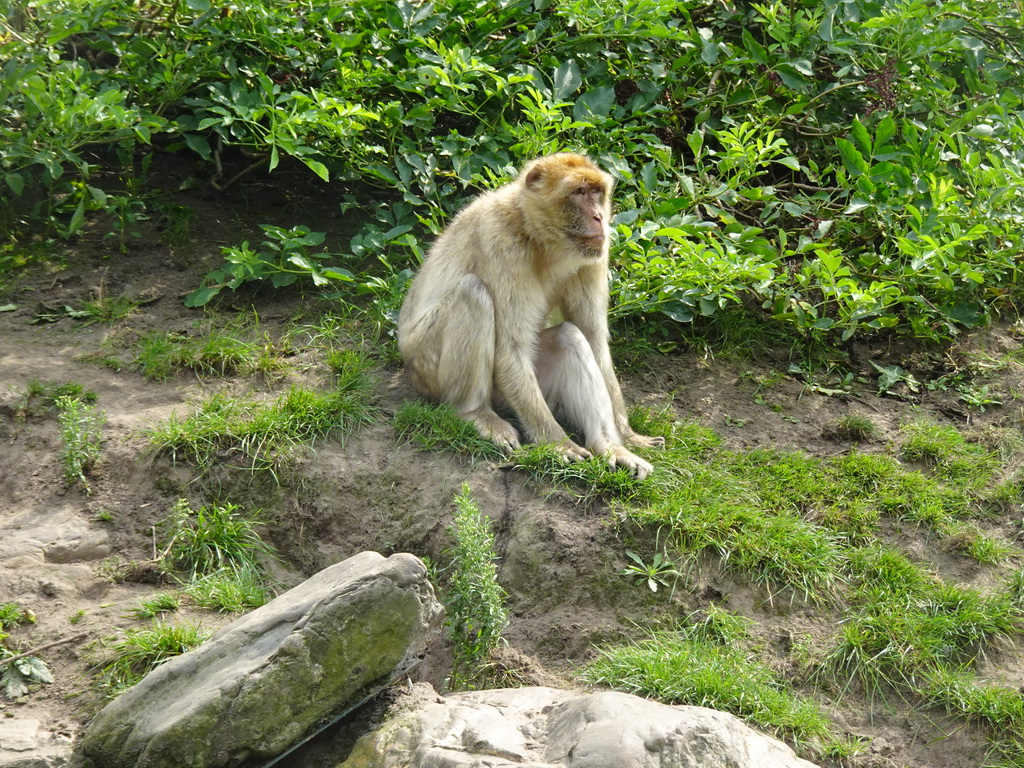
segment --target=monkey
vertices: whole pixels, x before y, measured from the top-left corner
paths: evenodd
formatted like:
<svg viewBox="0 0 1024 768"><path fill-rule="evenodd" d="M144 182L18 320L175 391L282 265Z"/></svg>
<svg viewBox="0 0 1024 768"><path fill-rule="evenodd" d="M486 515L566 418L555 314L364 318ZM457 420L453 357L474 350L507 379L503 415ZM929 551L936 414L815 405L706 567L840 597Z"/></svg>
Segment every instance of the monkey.
<svg viewBox="0 0 1024 768"><path fill-rule="evenodd" d="M607 315L609 303L608 266L613 178L584 155L562 152L529 161L514 181L478 196L453 219L432 246L411 285L399 314L397 333L400 354L417 392L428 399L450 403L461 418L473 424L481 436L508 452L521 446L519 431L497 412L510 407L532 441L550 444L566 459L579 460L603 455L612 468L623 467L640 480L646 478L654 467L625 447L663 447L664 439L637 434L629 426L625 403L610 354ZM571 439L561 423L583 436L583 447ZM553 312L563 321L548 327Z"/></svg>

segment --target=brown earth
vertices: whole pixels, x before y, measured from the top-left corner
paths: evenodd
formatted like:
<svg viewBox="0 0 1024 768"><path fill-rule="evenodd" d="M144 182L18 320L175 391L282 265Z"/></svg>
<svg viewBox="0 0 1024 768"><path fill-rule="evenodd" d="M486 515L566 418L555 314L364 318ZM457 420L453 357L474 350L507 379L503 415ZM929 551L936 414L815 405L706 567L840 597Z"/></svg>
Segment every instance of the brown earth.
<svg viewBox="0 0 1024 768"><path fill-rule="evenodd" d="M495 526L513 620L507 632L512 665L539 679L573 685L573 668L590 656L595 643L628 636L639 626L662 623L713 601L756 620L766 645L777 649L777 667L785 673L794 636L831 634L835 617L772 597L706 562L672 595L652 594L620 577L627 547L601 505L586 507L538 488L518 473L493 464L470 465L446 454L420 452L398 441L387 418L341 443L328 440L301 454L279 478L226 471L200 484L190 468L147 453L143 430L214 391L274 393L292 384L326 381L327 368L314 352L292 354L280 375L151 381L127 367L121 373L87 360L100 351L129 361L132 343L147 330L193 331L196 322L215 313L184 308L181 298L220 262L220 246L258 240L260 222L327 230L331 250L344 250L344 225L333 204L254 182L231 196L178 198L198 212L195 238L185 247L162 245L158 221L149 222L124 256L98 225L55 259L27 271L7 299L19 308L0 314L0 603L14 601L36 613L36 623L13 631L8 643L21 650L82 634L77 640L41 652L57 678L16 703L0 699L0 715L38 718L52 731L77 734L97 701L87 666L117 629L143 625L128 614L144 597L167 587L149 566L157 547L155 529L178 497L201 503L219 481L222 498L265 512L267 538L284 557L279 577L283 588L360 550L406 551L438 560L446 545L453 495L465 481ZM851 411L869 416L883 430L880 451L902 422L921 412L963 426L1020 425L1022 408L1014 396L1022 367L1014 363L993 372L989 384L1006 405L970 411L950 391L928 391L904 399L877 396L870 360L914 370L923 382L968 361L995 361L1021 348L1019 339L1002 326L972 334L948 353L881 343L854 350L862 378L850 395L827 396L787 371L789 350L777 350L752 361L689 347L667 355L641 354L620 365L627 400L671 409L718 431L732 448L772 446L827 456L850 447L824 436L838 417ZM822 701L844 730L872 741L856 765L958 768L983 764L983 734L901 701L862 702L852 693L839 702ZM59 467L60 432L53 414L25 414L21 406L28 385L32 381L75 381L97 394L97 406L107 414L103 458L91 474L92 495L67 487ZM291 289L240 294L218 306L217 317L254 310L272 340L325 308ZM903 547L955 582L984 586L992 571L938 548L925 531L892 531ZM64 318L31 325L42 309L79 308L90 298L123 295L147 299L132 316L108 325ZM390 413L413 394L398 364L388 363L378 371L380 406ZM1010 646L991 655L985 671L1004 684L1024 681L1019 649ZM215 628L233 617L185 610L175 617ZM441 648L421 673L440 686L446 668ZM985 522L1011 540L1020 538L1019 518ZM627 532L636 548L646 546L638 532Z"/></svg>

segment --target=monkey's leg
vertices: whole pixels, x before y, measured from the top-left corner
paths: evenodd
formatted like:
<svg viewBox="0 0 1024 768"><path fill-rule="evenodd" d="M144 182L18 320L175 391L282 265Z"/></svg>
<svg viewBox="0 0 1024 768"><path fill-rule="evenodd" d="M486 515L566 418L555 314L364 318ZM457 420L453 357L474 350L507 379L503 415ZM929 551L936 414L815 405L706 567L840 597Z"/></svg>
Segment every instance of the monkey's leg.
<svg viewBox="0 0 1024 768"><path fill-rule="evenodd" d="M513 450L521 445L515 428L496 413L493 407L493 393L495 330L493 301L485 284L476 275L465 275L439 302L423 315L412 329L406 344L407 359L416 388L428 396L452 404L460 417L473 424L481 435L505 450Z"/></svg>
<svg viewBox="0 0 1024 768"><path fill-rule="evenodd" d="M616 427L613 404L599 366L589 343L581 331L572 323L566 322L541 332L535 367L539 383L551 410L574 428L582 431L586 447L595 454L604 455L612 466L624 466L642 480L654 469L651 464L626 449Z"/></svg>

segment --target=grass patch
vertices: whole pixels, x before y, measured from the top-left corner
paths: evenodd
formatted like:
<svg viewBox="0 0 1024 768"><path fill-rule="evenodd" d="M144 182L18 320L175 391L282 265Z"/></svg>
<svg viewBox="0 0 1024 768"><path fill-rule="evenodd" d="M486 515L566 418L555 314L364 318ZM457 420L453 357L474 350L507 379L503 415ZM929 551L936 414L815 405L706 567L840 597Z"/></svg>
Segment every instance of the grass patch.
<svg viewBox="0 0 1024 768"><path fill-rule="evenodd" d="M262 571L251 568L223 568L211 573L191 578L183 588L184 593L194 605L200 608L228 613L238 613L262 606L274 597Z"/></svg>
<svg viewBox="0 0 1024 768"><path fill-rule="evenodd" d="M709 707L734 714L761 728L806 747L830 739L829 721L813 701L794 692L751 652L738 643L746 638L745 619L714 608L704 619L675 631L652 633L635 643L600 647L598 658L581 671L588 682L668 703Z"/></svg>
<svg viewBox="0 0 1024 768"><path fill-rule="evenodd" d="M180 598L177 594L169 592L164 592L156 594L152 597L142 601L138 607L132 613L133 617L140 620L151 619L163 613L176 611L180 606Z"/></svg>
<svg viewBox="0 0 1024 768"><path fill-rule="evenodd" d="M270 403L216 394L197 406L193 413L183 419L175 415L146 432L152 450L192 464L205 472L225 454L231 455L247 469L274 471L297 445L311 445L317 440L332 434L341 438L377 419L378 410L372 403L372 380L365 368L347 370L330 390L312 390L295 385Z"/></svg>
<svg viewBox="0 0 1024 768"><path fill-rule="evenodd" d="M222 326L214 325L201 333L193 335L164 331L154 331L142 336L137 344L133 364L146 378L162 380L187 371L200 376L248 375L254 373L272 373L284 367L279 352L267 334L259 330L258 324L244 318Z"/></svg>
<svg viewBox="0 0 1024 768"><path fill-rule="evenodd" d="M421 401L405 401L396 412L393 423L399 438L411 443L419 450L428 451L444 450L468 457L471 461L496 460L503 457L501 450L491 442L481 437L473 425L459 417L449 404L431 404Z"/></svg>
<svg viewBox="0 0 1024 768"><path fill-rule="evenodd" d="M137 683L147 674L168 659L194 649L210 637L212 633L195 624L167 624L156 621L148 628L128 630L117 636L108 639L103 643L107 649L106 657L96 665L100 671L99 684L109 698L113 698Z"/></svg>
<svg viewBox="0 0 1024 768"><path fill-rule="evenodd" d="M174 506L170 515L164 523L166 557L173 567L186 572L192 577L216 572L226 569L237 571L259 570L261 558L274 558L274 549L264 542L257 530L259 516L245 514L238 505L230 504L204 506L194 511L185 499L180 499Z"/></svg>
<svg viewBox="0 0 1024 768"><path fill-rule="evenodd" d="M932 467L937 476L954 487L976 490L990 482L998 465L997 457L983 446L968 442L955 428L924 420L907 423L901 427L901 455L904 459L925 464Z"/></svg>

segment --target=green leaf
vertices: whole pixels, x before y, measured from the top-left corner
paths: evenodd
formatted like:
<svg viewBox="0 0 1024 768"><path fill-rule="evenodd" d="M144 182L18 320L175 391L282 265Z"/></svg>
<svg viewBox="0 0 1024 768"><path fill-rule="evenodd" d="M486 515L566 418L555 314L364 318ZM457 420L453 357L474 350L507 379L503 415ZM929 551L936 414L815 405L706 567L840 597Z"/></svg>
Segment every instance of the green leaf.
<svg viewBox="0 0 1024 768"><path fill-rule="evenodd" d="M615 103L615 92L612 86L604 86L587 92L577 99L574 110L574 119L581 121L587 121L593 117L600 118L606 118Z"/></svg>
<svg viewBox="0 0 1024 768"><path fill-rule="evenodd" d="M826 11L818 28L818 36L825 42L832 42L834 38L834 26L835 16L839 6L837 5L830 8Z"/></svg>
<svg viewBox="0 0 1024 768"><path fill-rule="evenodd" d="M10 303L4 305L0 305L0 312L6 312L15 311L18 309L18 305Z"/></svg>
<svg viewBox="0 0 1024 768"><path fill-rule="evenodd" d="M306 158L302 158L303 163L312 170L325 182L329 182L330 178L328 169L324 164L318 161Z"/></svg>
<svg viewBox="0 0 1024 768"><path fill-rule="evenodd" d="M872 144L871 138L867 130L859 120L855 117L851 128L851 132L855 139L861 151L866 155L871 156Z"/></svg>
<svg viewBox="0 0 1024 768"><path fill-rule="evenodd" d="M10 173L5 175L5 180L9 188L13 191L16 196L20 196L22 194L25 184L24 177L19 173Z"/></svg>
<svg viewBox="0 0 1024 768"><path fill-rule="evenodd" d="M768 55L766 49L755 40L747 28L744 27L742 31L742 39L744 47L751 58L756 64L764 65L768 65Z"/></svg>
<svg viewBox="0 0 1024 768"><path fill-rule="evenodd" d="M209 11L211 6L210 0L185 0L186 6L191 10L203 12Z"/></svg>
<svg viewBox="0 0 1024 768"><path fill-rule="evenodd" d="M184 306L192 308L205 306L213 297L217 295L224 286L222 285L217 285L213 286L203 287L192 292L185 297L184 302Z"/></svg>
<svg viewBox="0 0 1024 768"><path fill-rule="evenodd" d="M554 76L552 98L556 101L563 101L577 91L583 82L579 67L575 60L570 59L562 63L557 69Z"/></svg>
<svg viewBox="0 0 1024 768"><path fill-rule="evenodd" d="M196 134L184 133L183 137L188 147L195 152L202 158L207 161L211 159L212 149L205 137Z"/></svg>
<svg viewBox="0 0 1024 768"><path fill-rule="evenodd" d="M880 121L875 130L874 149L874 154L877 155L882 148L886 146L896 133L896 128L895 123L892 117L888 115Z"/></svg>
<svg viewBox="0 0 1024 768"><path fill-rule="evenodd" d="M860 175L867 174L870 168L863 156L851 142L842 138L838 138L835 140L846 169L853 175Z"/></svg>

